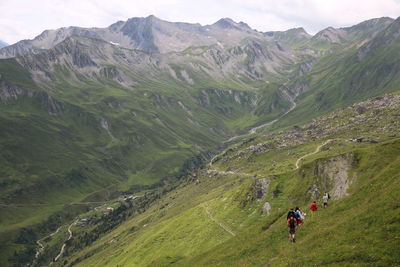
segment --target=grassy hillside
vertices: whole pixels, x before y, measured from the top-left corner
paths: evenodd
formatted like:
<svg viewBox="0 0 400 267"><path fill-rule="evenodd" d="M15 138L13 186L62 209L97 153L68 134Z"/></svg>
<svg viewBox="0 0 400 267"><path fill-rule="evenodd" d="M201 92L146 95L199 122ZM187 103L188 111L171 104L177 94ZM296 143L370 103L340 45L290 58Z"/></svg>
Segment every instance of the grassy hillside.
<svg viewBox="0 0 400 267"><path fill-rule="evenodd" d="M374 265L381 266L396 265L400 263L396 256L399 243L399 228L396 222L399 218L398 213L399 206L396 197L398 193L398 171L400 165L398 151L400 145L399 140L370 148L354 151L357 161L357 167L352 170L357 174L357 179L349 191L349 195L341 200L332 201L328 209L321 209L315 214L308 216L304 225L298 230L296 244L290 244L286 236L285 216L280 217L276 223L264 230L261 223L254 225L243 235L199 256L182 263L182 266L229 266L233 265L254 266L268 265L275 266L290 266L295 263L304 266L316 265L327 266L357 266ZM304 198L295 200L305 209L305 203ZM296 189L304 190L296 184Z"/></svg>
<svg viewBox="0 0 400 267"><path fill-rule="evenodd" d="M212 166L208 165L192 174L175 189L163 195L145 211L134 215L119 227L82 249L76 246L82 245L88 236L88 232L96 223L72 228L76 236L68 249L67 256L62 263L67 265L100 266L255 266L269 265L276 266L289 266L295 263L306 266L311 265L336 266L342 265L357 266L372 264L383 266L398 264L396 249L398 245L399 228L396 223L398 219L398 181L400 140L393 135L400 122L397 115L399 104L399 96L386 96L337 111L312 123L293 130L249 140L229 149L215 160ZM287 210L296 204L308 213L305 223L298 231L296 244L289 243L285 218ZM310 202L315 199L320 203L323 191L329 191L333 198L328 209L321 208L312 216L307 208ZM363 142L348 141L355 135L364 137ZM295 168L296 160L302 158L299 169ZM315 133L319 139L311 142ZM268 202L271 209L263 209ZM356 124L351 123L354 118Z"/></svg>
<svg viewBox="0 0 400 267"><path fill-rule="evenodd" d="M0 190L1 215L0 226L1 240L5 241L0 257L3 265L14 252L25 253L24 248L33 249L36 245L35 237L24 243L18 242L18 237L27 227L38 236L43 236L60 225L51 225L47 231L43 225L51 215L57 216L65 211L71 218L83 209L63 209L75 202L105 201L125 192L136 192L173 182L196 166L225 139L259 121L261 113L273 118L286 110L287 99L275 94L278 88L253 79L243 72L239 78L232 78L234 73L223 74L205 55L183 58L179 55L151 55L141 52L118 48L107 43L85 38L70 38L53 49L43 53L14 59L0 60L0 125L2 130L0 134L0 179L2 186ZM254 113L257 103L262 100L269 109L264 112ZM277 74L271 74L271 81L277 82L281 76ZM214 53L212 47L203 53ZM246 84L239 79L246 79Z"/></svg>
<svg viewBox="0 0 400 267"><path fill-rule="evenodd" d="M174 231L174 224L186 219L187 233L191 233L190 224L195 224L197 230L214 224L215 229L198 237L206 241L199 246L188 242L181 249L192 248L172 261L191 262L190 258L209 251L207 250L265 222L263 217L253 220L250 214L257 214L261 209L248 194L254 178L265 178L270 189L274 187L273 206L284 207L293 205L293 199L285 199L295 186L296 164L366 148L397 133L390 119L381 117L379 128L384 135L368 129L367 122L374 126L377 122L373 120L387 111L377 108L376 113L365 113L364 107L354 113L354 110L332 124L325 118L326 129L315 121L306 126L307 133L297 126L325 113L386 92L398 92L399 65L397 51L400 43L396 33L399 21L379 23L362 35L363 27L353 29L357 38L342 40L342 43L322 42L307 38L301 31L283 34L292 48L282 46L270 40L248 38L227 49L217 45L192 47L181 53L151 54L122 48L102 41L73 35L51 49L13 59L0 60L0 265L32 261L38 238L47 235L82 212L91 212L95 206L124 194L142 193L141 203L129 214L120 207L115 216L97 218L102 226L94 226L95 235L85 236L84 228L80 237L88 246L132 216L137 225L140 219L158 224L165 220L165 230ZM199 181L194 185L185 180L216 151L223 141L235 135L245 133L253 127L277 119L272 127L265 127L266 136L243 136L233 141L238 142L212 159L211 165L190 178ZM155 234L132 224L132 235L138 235L137 243L130 249L138 253L137 264L152 264L153 259L134 248L148 242L161 243L153 238ZM151 203L164 196L178 185L182 186L187 182L190 188L177 189L188 206L175 202L176 214L173 216L167 212L165 198L145 212ZM63 238L48 242L50 247L41 260L45 262L55 256ZM164 263L169 261L165 248L177 242L171 240L158 249ZM233 199L225 215L216 199ZM368 135L368 142L355 145L348 138ZM282 215L282 210L273 210L267 221L272 222ZM311 153L325 141L331 150ZM315 180L309 175L300 186L309 186ZM83 252L69 261L80 261L88 255ZM196 189L204 179L208 193ZM68 253L77 253L81 245L70 246ZM118 255L113 263L125 261ZM184 191L192 192L189 202ZM350 113L361 120L360 124L351 117ZM305 202L305 198L297 194L296 199ZM332 39L337 32L329 29ZM371 100L374 106L382 99ZM302 40L298 47L294 40ZM190 219L192 216L200 216L194 221ZM278 130L288 129L284 134ZM284 188L286 193L278 196Z"/></svg>

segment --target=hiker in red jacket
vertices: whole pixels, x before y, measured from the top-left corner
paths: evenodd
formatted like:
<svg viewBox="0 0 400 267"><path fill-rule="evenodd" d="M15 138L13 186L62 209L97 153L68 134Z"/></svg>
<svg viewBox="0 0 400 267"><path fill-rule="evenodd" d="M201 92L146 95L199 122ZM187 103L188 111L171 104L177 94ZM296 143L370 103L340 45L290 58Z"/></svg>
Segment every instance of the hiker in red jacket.
<svg viewBox="0 0 400 267"><path fill-rule="evenodd" d="M316 210L317 212L318 206L317 208L317 204L314 200L312 204L311 202L310 209L312 211L312 215Z"/></svg>

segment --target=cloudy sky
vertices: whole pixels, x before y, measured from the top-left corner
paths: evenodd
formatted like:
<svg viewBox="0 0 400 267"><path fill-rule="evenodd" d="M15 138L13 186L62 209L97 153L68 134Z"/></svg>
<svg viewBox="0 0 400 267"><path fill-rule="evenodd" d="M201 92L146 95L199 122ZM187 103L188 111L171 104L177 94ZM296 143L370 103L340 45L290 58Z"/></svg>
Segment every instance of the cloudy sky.
<svg viewBox="0 0 400 267"><path fill-rule="evenodd" d="M213 23L222 17L228 17L238 22L243 21L259 31L284 30L295 27L304 27L308 33L313 34L329 26L338 27L350 26L368 19L385 16L396 18L400 15L400 0L213 0L86 0L0 0L0 39L11 44L23 39L32 39L46 29L53 29L66 26L99 27L105 27L119 20L126 20L132 17L145 17L152 14L164 20L198 23L204 25Z"/></svg>

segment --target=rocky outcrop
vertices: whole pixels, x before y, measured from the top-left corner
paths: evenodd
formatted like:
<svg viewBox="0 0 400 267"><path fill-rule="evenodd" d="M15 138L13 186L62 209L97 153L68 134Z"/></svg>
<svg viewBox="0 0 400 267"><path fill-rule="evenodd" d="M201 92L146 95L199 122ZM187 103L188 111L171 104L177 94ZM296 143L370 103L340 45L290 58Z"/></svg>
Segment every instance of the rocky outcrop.
<svg viewBox="0 0 400 267"><path fill-rule="evenodd" d="M10 85L4 82L1 82L0 80L0 90L1 88L0 95L0 99L2 102L6 101L10 99L14 99L14 100L18 99L19 96L27 96L32 97L33 95L33 91L29 91L14 85ZM0 79L1 81L1 76Z"/></svg>
<svg viewBox="0 0 400 267"><path fill-rule="evenodd" d="M269 202L265 202L263 206L262 213L262 215L269 215L270 213L271 208L272 210L271 204Z"/></svg>
<svg viewBox="0 0 400 267"><path fill-rule="evenodd" d="M339 44L343 43L346 39L347 37L347 33L345 30L341 29L336 29L332 27L329 27L317 33L313 38L313 39Z"/></svg>
<svg viewBox="0 0 400 267"><path fill-rule="evenodd" d="M347 191L350 185L355 181L356 177L356 173L353 173L352 170L356 162L354 154L350 153L327 159L316 160L313 174L316 178L316 182L309 188L308 192L312 197L314 199L320 199L325 191L329 192L331 196L334 200L340 199L344 197L348 194Z"/></svg>
<svg viewBox="0 0 400 267"><path fill-rule="evenodd" d="M0 102L4 102L12 100L17 100L21 97L27 96L25 97L33 98L38 101L45 110L51 115L56 115L64 111L65 109L64 105L46 93L42 92L37 92L23 89L23 88L14 85L10 85L4 82L0 83Z"/></svg>
<svg viewBox="0 0 400 267"><path fill-rule="evenodd" d="M105 129L108 134L111 138L113 141L115 138L111 132L111 127L109 121L104 118L100 118L100 124L103 129Z"/></svg>
<svg viewBox="0 0 400 267"><path fill-rule="evenodd" d="M384 30L378 35L375 38L361 46L358 50L357 56L360 61L364 59L367 55L383 46L399 39L400 37L400 17L394 21Z"/></svg>
<svg viewBox="0 0 400 267"><path fill-rule="evenodd" d="M43 107L46 108L47 112L51 115L56 115L64 111L65 109L64 105L60 102L55 99L49 95L45 93L43 93L41 97Z"/></svg>
<svg viewBox="0 0 400 267"><path fill-rule="evenodd" d="M253 184L253 191L254 199L258 202L264 198L268 191L270 180L266 178L261 178L263 179L257 179Z"/></svg>

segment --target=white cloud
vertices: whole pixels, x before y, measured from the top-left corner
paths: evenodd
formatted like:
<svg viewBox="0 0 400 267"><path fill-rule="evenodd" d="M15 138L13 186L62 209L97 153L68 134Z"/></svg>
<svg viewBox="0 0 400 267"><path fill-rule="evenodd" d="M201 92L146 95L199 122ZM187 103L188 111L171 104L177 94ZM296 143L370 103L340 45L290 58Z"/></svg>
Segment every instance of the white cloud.
<svg viewBox="0 0 400 267"><path fill-rule="evenodd" d="M132 0L30 0L19 1L0 0L1 15L0 20L0 39L12 44L20 39L33 38L44 30L57 28L65 26L100 27L105 27L119 20L125 20L131 17L143 17L153 14L168 21L198 22L202 24L210 24L223 17L229 17L237 21L244 21L252 27L262 31L275 30L284 30L294 27L303 27L310 32L314 33L328 26L338 27L349 26L371 18L386 16L396 18L400 13L400 0L279 0L221 0L217 1L207 0L148 0L144 1Z"/></svg>

